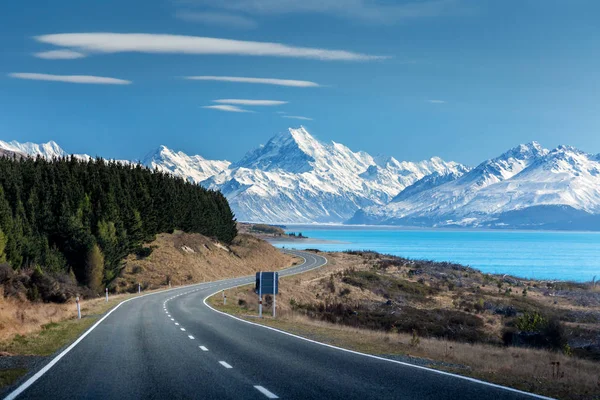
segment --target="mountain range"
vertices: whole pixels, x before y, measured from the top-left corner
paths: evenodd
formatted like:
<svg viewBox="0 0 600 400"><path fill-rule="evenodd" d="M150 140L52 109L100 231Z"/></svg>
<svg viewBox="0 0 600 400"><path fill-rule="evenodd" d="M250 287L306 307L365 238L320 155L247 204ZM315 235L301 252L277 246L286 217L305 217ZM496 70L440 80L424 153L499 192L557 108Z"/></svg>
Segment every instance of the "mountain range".
<svg viewBox="0 0 600 400"><path fill-rule="evenodd" d="M569 146L548 150L536 142L520 145L473 168L452 161L448 162L436 157L418 162L399 161L392 157L370 155L364 152L354 152L339 142L323 143L312 136L303 126L274 136L266 143L249 152L238 162L208 160L198 155L192 156L161 146L139 161L131 161L178 176L211 189L223 191L240 221L257 221L271 223L330 223L375 224L429 227L468 227L600 230L600 155L591 155ZM54 142L39 144L0 141L0 154L24 156L61 157L69 155ZM74 155L81 159L89 159L88 155Z"/></svg>

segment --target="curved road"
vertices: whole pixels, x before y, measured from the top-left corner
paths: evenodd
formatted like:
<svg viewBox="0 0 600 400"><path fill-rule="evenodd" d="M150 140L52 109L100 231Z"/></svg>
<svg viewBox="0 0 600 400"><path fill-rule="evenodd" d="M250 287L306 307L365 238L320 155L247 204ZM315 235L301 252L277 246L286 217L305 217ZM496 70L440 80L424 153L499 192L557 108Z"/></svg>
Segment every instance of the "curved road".
<svg viewBox="0 0 600 400"><path fill-rule="evenodd" d="M430 370L341 350L248 323L212 310L203 302L206 297L220 290L254 282L254 276L245 277L179 288L140 297L123 303L106 317L91 331L43 369L12 392L7 398L32 399L257 399L271 398L302 399L530 399L536 396ZM326 258L306 252L288 251L304 258L303 264L280 272L280 276L297 274L326 264Z"/></svg>

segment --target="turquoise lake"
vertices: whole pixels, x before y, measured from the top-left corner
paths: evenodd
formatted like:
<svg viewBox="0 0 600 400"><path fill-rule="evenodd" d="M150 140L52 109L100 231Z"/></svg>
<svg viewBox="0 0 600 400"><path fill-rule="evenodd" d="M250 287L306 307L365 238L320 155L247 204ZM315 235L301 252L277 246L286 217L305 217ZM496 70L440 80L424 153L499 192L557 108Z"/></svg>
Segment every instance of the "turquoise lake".
<svg viewBox="0 0 600 400"><path fill-rule="evenodd" d="M442 230L404 230L396 228L329 226L287 226L287 232L300 232L311 239L300 242L272 242L275 246L295 249L316 248L324 251L369 250L415 259L426 259L438 261L449 261L467 265L485 272L511 275L528 278L558 280L590 281L596 274L600 280L600 233L577 232L523 231ZM335 241L335 243L327 243L323 241Z"/></svg>

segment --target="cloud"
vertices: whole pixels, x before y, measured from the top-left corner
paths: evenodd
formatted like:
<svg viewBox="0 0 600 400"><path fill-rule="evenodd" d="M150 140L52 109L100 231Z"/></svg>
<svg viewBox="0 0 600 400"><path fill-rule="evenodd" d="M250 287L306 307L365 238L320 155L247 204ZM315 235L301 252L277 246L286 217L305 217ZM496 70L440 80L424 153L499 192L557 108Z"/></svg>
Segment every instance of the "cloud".
<svg viewBox="0 0 600 400"><path fill-rule="evenodd" d="M73 59L84 58L88 55L82 53L66 49L62 50L55 50L42 52L34 53L34 56L39 58L46 59Z"/></svg>
<svg viewBox="0 0 600 400"><path fill-rule="evenodd" d="M284 118L295 119L302 120L311 121L314 119L310 118L301 116L291 116L285 115L281 117Z"/></svg>
<svg viewBox="0 0 600 400"><path fill-rule="evenodd" d="M285 104L289 103L287 101L267 100L260 100L238 99L220 99L218 100L214 100L213 102L217 103L235 105L258 106L276 106Z"/></svg>
<svg viewBox="0 0 600 400"><path fill-rule="evenodd" d="M212 105L210 106L204 106L201 108L210 109L214 109L216 110L228 112L245 113L254 112L252 111L243 109L239 107L232 105Z"/></svg>
<svg viewBox="0 0 600 400"><path fill-rule="evenodd" d="M295 87L318 87L321 86L317 83L309 81L266 78L237 77L225 76L189 76L184 79L192 80L217 81L241 83L262 84Z"/></svg>
<svg viewBox="0 0 600 400"><path fill-rule="evenodd" d="M434 17L451 13L463 12L464 7L459 4L461 0L412 0L392 1L370 0L237 0L195 0L188 2L230 11L262 15L301 14L315 13L324 14L374 23L391 23L408 19Z"/></svg>
<svg viewBox="0 0 600 400"><path fill-rule="evenodd" d="M193 22L214 25L225 26L240 29L253 29L257 27L257 23L253 19L243 16L229 13L219 12L197 12L184 10L180 10L175 13L176 18L189 22Z"/></svg>
<svg viewBox="0 0 600 400"><path fill-rule="evenodd" d="M326 49L291 46L279 43L236 40L217 38L163 34L115 33L64 33L38 36L34 38L40 42L73 49L88 53L104 53L109 54L130 52L160 54L232 55L253 56L263 56L313 59L331 61L368 61L384 59L385 57L365 54L342 50L330 50Z"/></svg>
<svg viewBox="0 0 600 400"><path fill-rule="evenodd" d="M435 104L445 104L446 102L445 100L433 99L429 100L427 100L428 103Z"/></svg>
<svg viewBox="0 0 600 400"><path fill-rule="evenodd" d="M123 85L127 85L132 83L131 81L114 78L94 76L76 75L56 75L37 73L11 73L7 76L14 78L21 79L34 80L51 81L72 83L85 84L102 84Z"/></svg>

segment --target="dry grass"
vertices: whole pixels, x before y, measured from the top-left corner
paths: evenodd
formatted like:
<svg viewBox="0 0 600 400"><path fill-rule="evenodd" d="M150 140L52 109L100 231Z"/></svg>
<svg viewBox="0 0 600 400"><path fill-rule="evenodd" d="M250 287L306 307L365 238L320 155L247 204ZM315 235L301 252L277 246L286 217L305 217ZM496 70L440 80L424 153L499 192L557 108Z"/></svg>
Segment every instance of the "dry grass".
<svg viewBox="0 0 600 400"><path fill-rule="evenodd" d="M16 337L26 337L40 333L47 327L63 321L77 321L76 305L74 301L65 304L35 303L0 297L0 341L0 351L21 355L30 354L40 354L35 352L22 352L11 345ZM93 321L97 317L110 309L123 300L135 296L130 294L111 295L108 303L102 298L81 301L81 311L83 317L93 317L81 319L87 321Z"/></svg>
<svg viewBox="0 0 600 400"><path fill-rule="evenodd" d="M266 242L249 235L239 235L231 246L226 247L199 234L187 234L180 231L173 234L164 234L158 235L156 240L148 245L155 248L151 255L144 259L139 259L133 254L126 259L126 265L121 277L116 280L116 288L120 292L137 290L137 283L141 283L143 288L155 288L167 285L169 280L174 285L181 285L249 275L261 270L270 270L279 269L290 266L299 260L280 252Z"/></svg>
<svg viewBox="0 0 600 400"><path fill-rule="evenodd" d="M329 287L330 277L350 267L360 270L368 270L373 265L354 255L336 253L327 255L329 262L328 266L300 275L283 278L280 283L280 294L277 299L278 317L275 321L270 316L270 306L264 310L265 318L259 322L323 342L371 354L412 356L462 366L463 368L434 365L433 367L528 391L562 399L600 399L600 363L546 350L485 344L473 344L421 337L417 346L411 334L403 333L376 331L328 323L310 318L294 310L289 301L311 304L329 298L340 298L339 292L345 288L352 290L343 297L345 302L373 301L382 302L386 299L368 290L361 291L358 287L347 285L336 278L334 294ZM257 321L257 299L250 285L228 291L229 304L224 307L220 296L215 296L209 300L218 309ZM549 298L534 290L529 290L528 298L517 297L521 301L542 302L549 306L570 310L578 309L568 298ZM456 291L446 292L435 294L433 307L455 308L452 297L456 295ZM485 329L492 334L499 334L503 326L500 316L485 314ZM484 290L493 295L497 294L498 289L489 285ZM400 268L392 272L396 275L404 273Z"/></svg>
<svg viewBox="0 0 600 400"><path fill-rule="evenodd" d="M563 399L597 399L600 392L600 369L597 363L568 356L554 352L542 350L463 343L437 339L419 338L419 345L414 345L413 336L402 333L391 333L355 328L318 321L290 311L280 313L277 319L269 318L270 311L267 307L264 320L257 320L253 311L250 321L257 322L329 344L370 354L387 356L394 355L402 355L460 365L465 368L440 367L434 364L435 368L492 382L526 391ZM210 298L210 303L217 308L242 317L249 316L249 310L231 303L224 307L220 295ZM229 292L228 298L237 299L237 294ZM556 362L561 363L557 372L556 366Z"/></svg>
<svg viewBox="0 0 600 400"><path fill-rule="evenodd" d="M184 285L251 274L261 269L278 269L292 265L297 259L283 254L264 241L247 235L240 235L229 248L198 234L189 234L177 232L173 234L162 234L150 245L155 247L151 255L144 259L139 260L133 255L129 257L122 277L117 279L116 288L121 291L132 290L133 294L110 295L110 301L106 303L104 297L81 301L82 315L101 315L119 302L137 294L137 282L141 282L145 293L149 290L165 289L169 276L173 286ZM63 304L32 302L14 298L5 298L0 288L0 349L21 355L21 347L9 347L16 335L25 336L36 335L43 331L44 327L61 321L76 320L76 305L74 301Z"/></svg>

